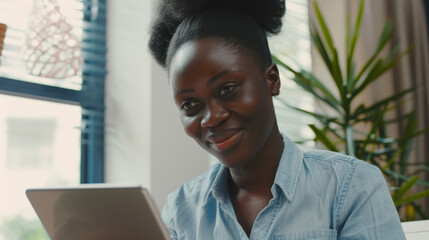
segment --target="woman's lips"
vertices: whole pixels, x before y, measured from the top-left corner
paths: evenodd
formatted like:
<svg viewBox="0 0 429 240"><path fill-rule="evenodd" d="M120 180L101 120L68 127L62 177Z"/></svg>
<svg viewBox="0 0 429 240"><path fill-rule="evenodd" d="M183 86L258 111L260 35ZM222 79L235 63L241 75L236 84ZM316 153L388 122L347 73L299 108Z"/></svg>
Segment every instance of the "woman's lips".
<svg viewBox="0 0 429 240"><path fill-rule="evenodd" d="M213 138L209 138L209 141L216 150L220 151L224 151L231 148L237 144L241 139L243 134L243 131L241 130L237 130L232 133L221 137Z"/></svg>

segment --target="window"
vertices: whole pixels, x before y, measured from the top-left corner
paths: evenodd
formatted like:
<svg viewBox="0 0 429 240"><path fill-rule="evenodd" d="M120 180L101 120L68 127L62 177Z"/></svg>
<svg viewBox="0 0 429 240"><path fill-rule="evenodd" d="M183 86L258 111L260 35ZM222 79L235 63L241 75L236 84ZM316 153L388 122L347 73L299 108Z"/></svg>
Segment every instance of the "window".
<svg viewBox="0 0 429 240"><path fill-rule="evenodd" d="M105 58L105 0L0 0L0 23L6 24L7 28L0 57L0 191L7 193L0 203L0 239L48 239L25 196L25 189L31 187L75 185L79 183L104 182L103 154L104 150L104 94Z"/></svg>

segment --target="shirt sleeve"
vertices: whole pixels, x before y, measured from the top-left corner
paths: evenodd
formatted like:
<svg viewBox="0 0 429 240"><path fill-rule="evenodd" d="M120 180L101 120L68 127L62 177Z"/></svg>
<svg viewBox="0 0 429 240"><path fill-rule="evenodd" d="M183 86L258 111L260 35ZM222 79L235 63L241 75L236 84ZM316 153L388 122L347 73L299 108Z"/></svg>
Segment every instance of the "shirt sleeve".
<svg viewBox="0 0 429 240"><path fill-rule="evenodd" d="M349 187L343 187L341 192L340 203L343 202L339 212L338 233L339 239L343 240L350 239L369 239L373 240L380 239L384 239L399 240L406 239L402 227L398 214L391 197L385 179L378 168L364 162L359 162L356 167L353 175L352 173Z"/></svg>
<svg viewBox="0 0 429 240"><path fill-rule="evenodd" d="M178 239L176 229L175 208L176 210L174 193L171 193L168 197L168 199L166 205L165 205L161 214L161 217L166 228L170 236L171 240L176 240Z"/></svg>

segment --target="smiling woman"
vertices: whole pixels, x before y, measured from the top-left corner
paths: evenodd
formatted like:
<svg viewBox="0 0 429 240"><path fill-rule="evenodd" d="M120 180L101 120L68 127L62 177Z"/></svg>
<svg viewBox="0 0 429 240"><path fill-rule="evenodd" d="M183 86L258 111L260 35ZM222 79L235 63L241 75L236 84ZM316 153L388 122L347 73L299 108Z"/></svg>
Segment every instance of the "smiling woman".
<svg viewBox="0 0 429 240"><path fill-rule="evenodd" d="M170 69L170 80L176 103L180 110L182 122L187 134L195 139L202 147L215 156L227 166L232 168L239 167L246 167L247 161L256 158L265 154L270 156L274 153L266 147L274 145L278 146L277 159L281 154L283 146L274 115L274 110L272 102L272 95L278 94L280 85L278 72L274 64L265 73L261 73L260 68L254 60L248 53L237 54L226 45L222 39L216 38L205 38L184 44L176 53L171 62ZM266 144L267 140L273 144ZM265 147L264 151L260 151Z"/></svg>
<svg viewBox="0 0 429 240"><path fill-rule="evenodd" d="M286 10L283 0L261 1L178 1L170 0L164 2L159 12L159 18L155 21L149 46L155 58L169 72L169 81L185 132L203 148L218 158L220 162L211 168L207 173L184 185L170 195L162 215L172 239L250 239L405 239L400 223L385 182L378 169L354 158L326 151L303 152L278 129L272 98L279 94L280 80L278 69L271 61L266 35L280 32L281 19Z"/></svg>

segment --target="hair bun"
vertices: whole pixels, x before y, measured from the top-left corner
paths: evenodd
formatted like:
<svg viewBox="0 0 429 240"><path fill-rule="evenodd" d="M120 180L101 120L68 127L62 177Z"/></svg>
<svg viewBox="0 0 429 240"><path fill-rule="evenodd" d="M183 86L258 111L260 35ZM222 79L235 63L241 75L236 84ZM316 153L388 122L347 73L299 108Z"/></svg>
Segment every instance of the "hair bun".
<svg viewBox="0 0 429 240"><path fill-rule="evenodd" d="M197 14L207 9L214 8L220 8L233 9L244 12L254 18L257 23L268 33L274 34L280 31L282 24L282 18L285 13L285 0L165 0L164 10L167 16L171 16L179 23L186 18Z"/></svg>
<svg viewBox="0 0 429 240"><path fill-rule="evenodd" d="M267 35L280 33L282 23L282 18L286 12L285 4L285 0L165 0L160 4L158 15L152 26L151 37L149 43L150 50L159 64L165 67L165 59L170 42L179 24L185 19L199 14L204 11L212 9L227 9L239 11L248 15L255 20L255 21Z"/></svg>

